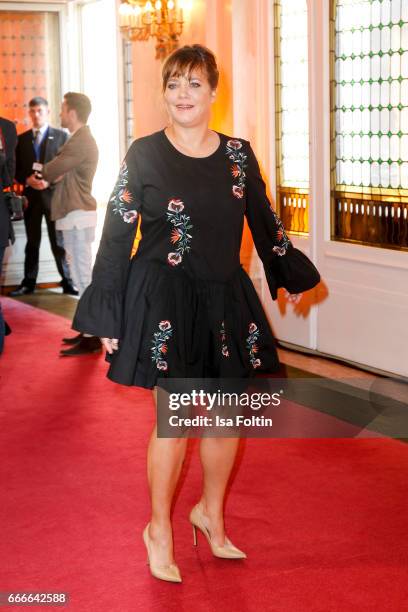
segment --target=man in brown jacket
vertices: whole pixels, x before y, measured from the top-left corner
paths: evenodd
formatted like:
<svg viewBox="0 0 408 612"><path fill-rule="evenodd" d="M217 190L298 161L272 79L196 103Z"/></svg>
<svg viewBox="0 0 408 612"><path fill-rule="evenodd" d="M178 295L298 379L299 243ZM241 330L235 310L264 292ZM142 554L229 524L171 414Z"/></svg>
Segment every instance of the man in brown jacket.
<svg viewBox="0 0 408 612"><path fill-rule="evenodd" d="M64 97L60 111L61 125L69 130L71 137L53 160L44 165L42 172L42 180L37 181L37 188L41 189L46 187L51 183L56 183L51 203L51 219L56 221L56 229L62 230L65 249L73 280L81 296L91 281L92 263L92 254L91 245L95 238L96 216L96 201L92 195L92 184L98 161L98 148L89 128L86 124L91 111L91 102L85 94L69 92ZM62 340L67 344L73 344L72 348L60 351L65 356L101 351L101 343L99 338L82 334Z"/></svg>

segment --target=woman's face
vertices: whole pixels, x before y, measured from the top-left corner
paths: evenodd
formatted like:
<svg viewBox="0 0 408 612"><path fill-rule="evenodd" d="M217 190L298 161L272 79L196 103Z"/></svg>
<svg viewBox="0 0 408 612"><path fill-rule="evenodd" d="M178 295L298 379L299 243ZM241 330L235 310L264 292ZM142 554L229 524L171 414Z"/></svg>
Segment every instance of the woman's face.
<svg viewBox="0 0 408 612"><path fill-rule="evenodd" d="M189 127L209 122L211 105L215 100L215 90L212 90L208 81L206 73L201 70L192 70L190 74L186 73L181 76L171 76L168 81L164 93L164 100L172 123L176 123L182 126Z"/></svg>

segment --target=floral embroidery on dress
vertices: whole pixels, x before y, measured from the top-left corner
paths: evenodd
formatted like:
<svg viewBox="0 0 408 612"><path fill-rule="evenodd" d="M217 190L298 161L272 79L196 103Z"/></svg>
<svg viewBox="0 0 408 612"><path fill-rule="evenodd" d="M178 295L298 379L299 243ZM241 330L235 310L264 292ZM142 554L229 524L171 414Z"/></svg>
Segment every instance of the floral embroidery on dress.
<svg viewBox="0 0 408 612"><path fill-rule="evenodd" d="M261 364L261 360L255 356L258 352L259 348L258 350L257 342L259 338L260 332L257 326L254 322L251 322L249 326L249 335L246 341L246 346L249 352L250 361L254 369L258 368Z"/></svg>
<svg viewBox="0 0 408 612"><path fill-rule="evenodd" d="M119 214L124 222L129 223L135 222L138 215L138 213L135 209L129 210L128 206L133 202L133 194L127 189L128 179L128 169L126 163L123 161L118 178L109 201L112 206L114 214Z"/></svg>
<svg viewBox="0 0 408 612"><path fill-rule="evenodd" d="M184 209L184 203L179 199L171 199L169 202L167 212L167 218L174 227L171 232L170 240L175 247L175 251L168 253L168 263L173 266L178 265L182 261L184 253L190 251L190 243L193 236L188 232L194 227L190 223L190 217L185 214L181 214Z"/></svg>
<svg viewBox="0 0 408 612"><path fill-rule="evenodd" d="M278 244L274 246L272 250L279 256L285 255L288 247L291 243L285 231L284 224L272 208L271 207L271 212L274 217L275 222L277 227L277 232L276 237Z"/></svg>
<svg viewBox="0 0 408 612"><path fill-rule="evenodd" d="M233 162L231 168L231 172L234 179L236 179L232 187L232 192L234 196L240 199L244 197L244 192L246 175L245 171L247 155L241 150L243 145L238 139L229 139L226 144L228 158Z"/></svg>
<svg viewBox="0 0 408 612"><path fill-rule="evenodd" d="M165 356L167 353L168 348L167 346L167 342L171 337L173 332L170 321L164 320L159 323L159 331L154 333L154 337L152 341L152 346L151 350L152 354L152 361L156 362L156 367L160 370L166 371L168 369L168 365Z"/></svg>
<svg viewBox="0 0 408 612"><path fill-rule="evenodd" d="M221 352L224 357L229 357L229 353L227 344L226 343L226 335L224 321L222 321L220 332L221 346Z"/></svg>

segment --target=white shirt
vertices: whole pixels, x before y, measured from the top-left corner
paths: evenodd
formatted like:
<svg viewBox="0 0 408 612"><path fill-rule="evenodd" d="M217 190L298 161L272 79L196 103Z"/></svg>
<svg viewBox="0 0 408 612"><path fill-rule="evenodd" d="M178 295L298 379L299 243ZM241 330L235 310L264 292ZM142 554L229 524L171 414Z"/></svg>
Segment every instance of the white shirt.
<svg viewBox="0 0 408 612"><path fill-rule="evenodd" d="M32 128L33 137L35 138L36 137L36 133L39 129L41 136L41 141L43 138L45 133L49 126L49 125L47 122L45 125L40 128Z"/></svg>
<svg viewBox="0 0 408 612"><path fill-rule="evenodd" d="M80 229L88 227L96 227L97 219L97 214L96 210L87 211L79 209L69 212L64 218L56 220L56 230L71 230L75 228Z"/></svg>

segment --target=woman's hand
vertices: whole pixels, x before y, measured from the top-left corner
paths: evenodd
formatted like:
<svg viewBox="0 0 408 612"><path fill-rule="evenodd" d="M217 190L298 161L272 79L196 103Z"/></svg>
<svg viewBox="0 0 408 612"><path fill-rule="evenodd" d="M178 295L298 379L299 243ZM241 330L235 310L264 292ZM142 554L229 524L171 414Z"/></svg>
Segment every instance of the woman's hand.
<svg viewBox="0 0 408 612"><path fill-rule="evenodd" d="M298 304L301 299L303 295L303 293L292 293L294 294L289 293L285 288L284 292L285 298L288 302L296 304Z"/></svg>
<svg viewBox="0 0 408 612"><path fill-rule="evenodd" d="M119 346L118 345L119 341L118 339L104 338L100 338L101 341L104 347L109 354L113 354L114 351L118 350Z"/></svg>

